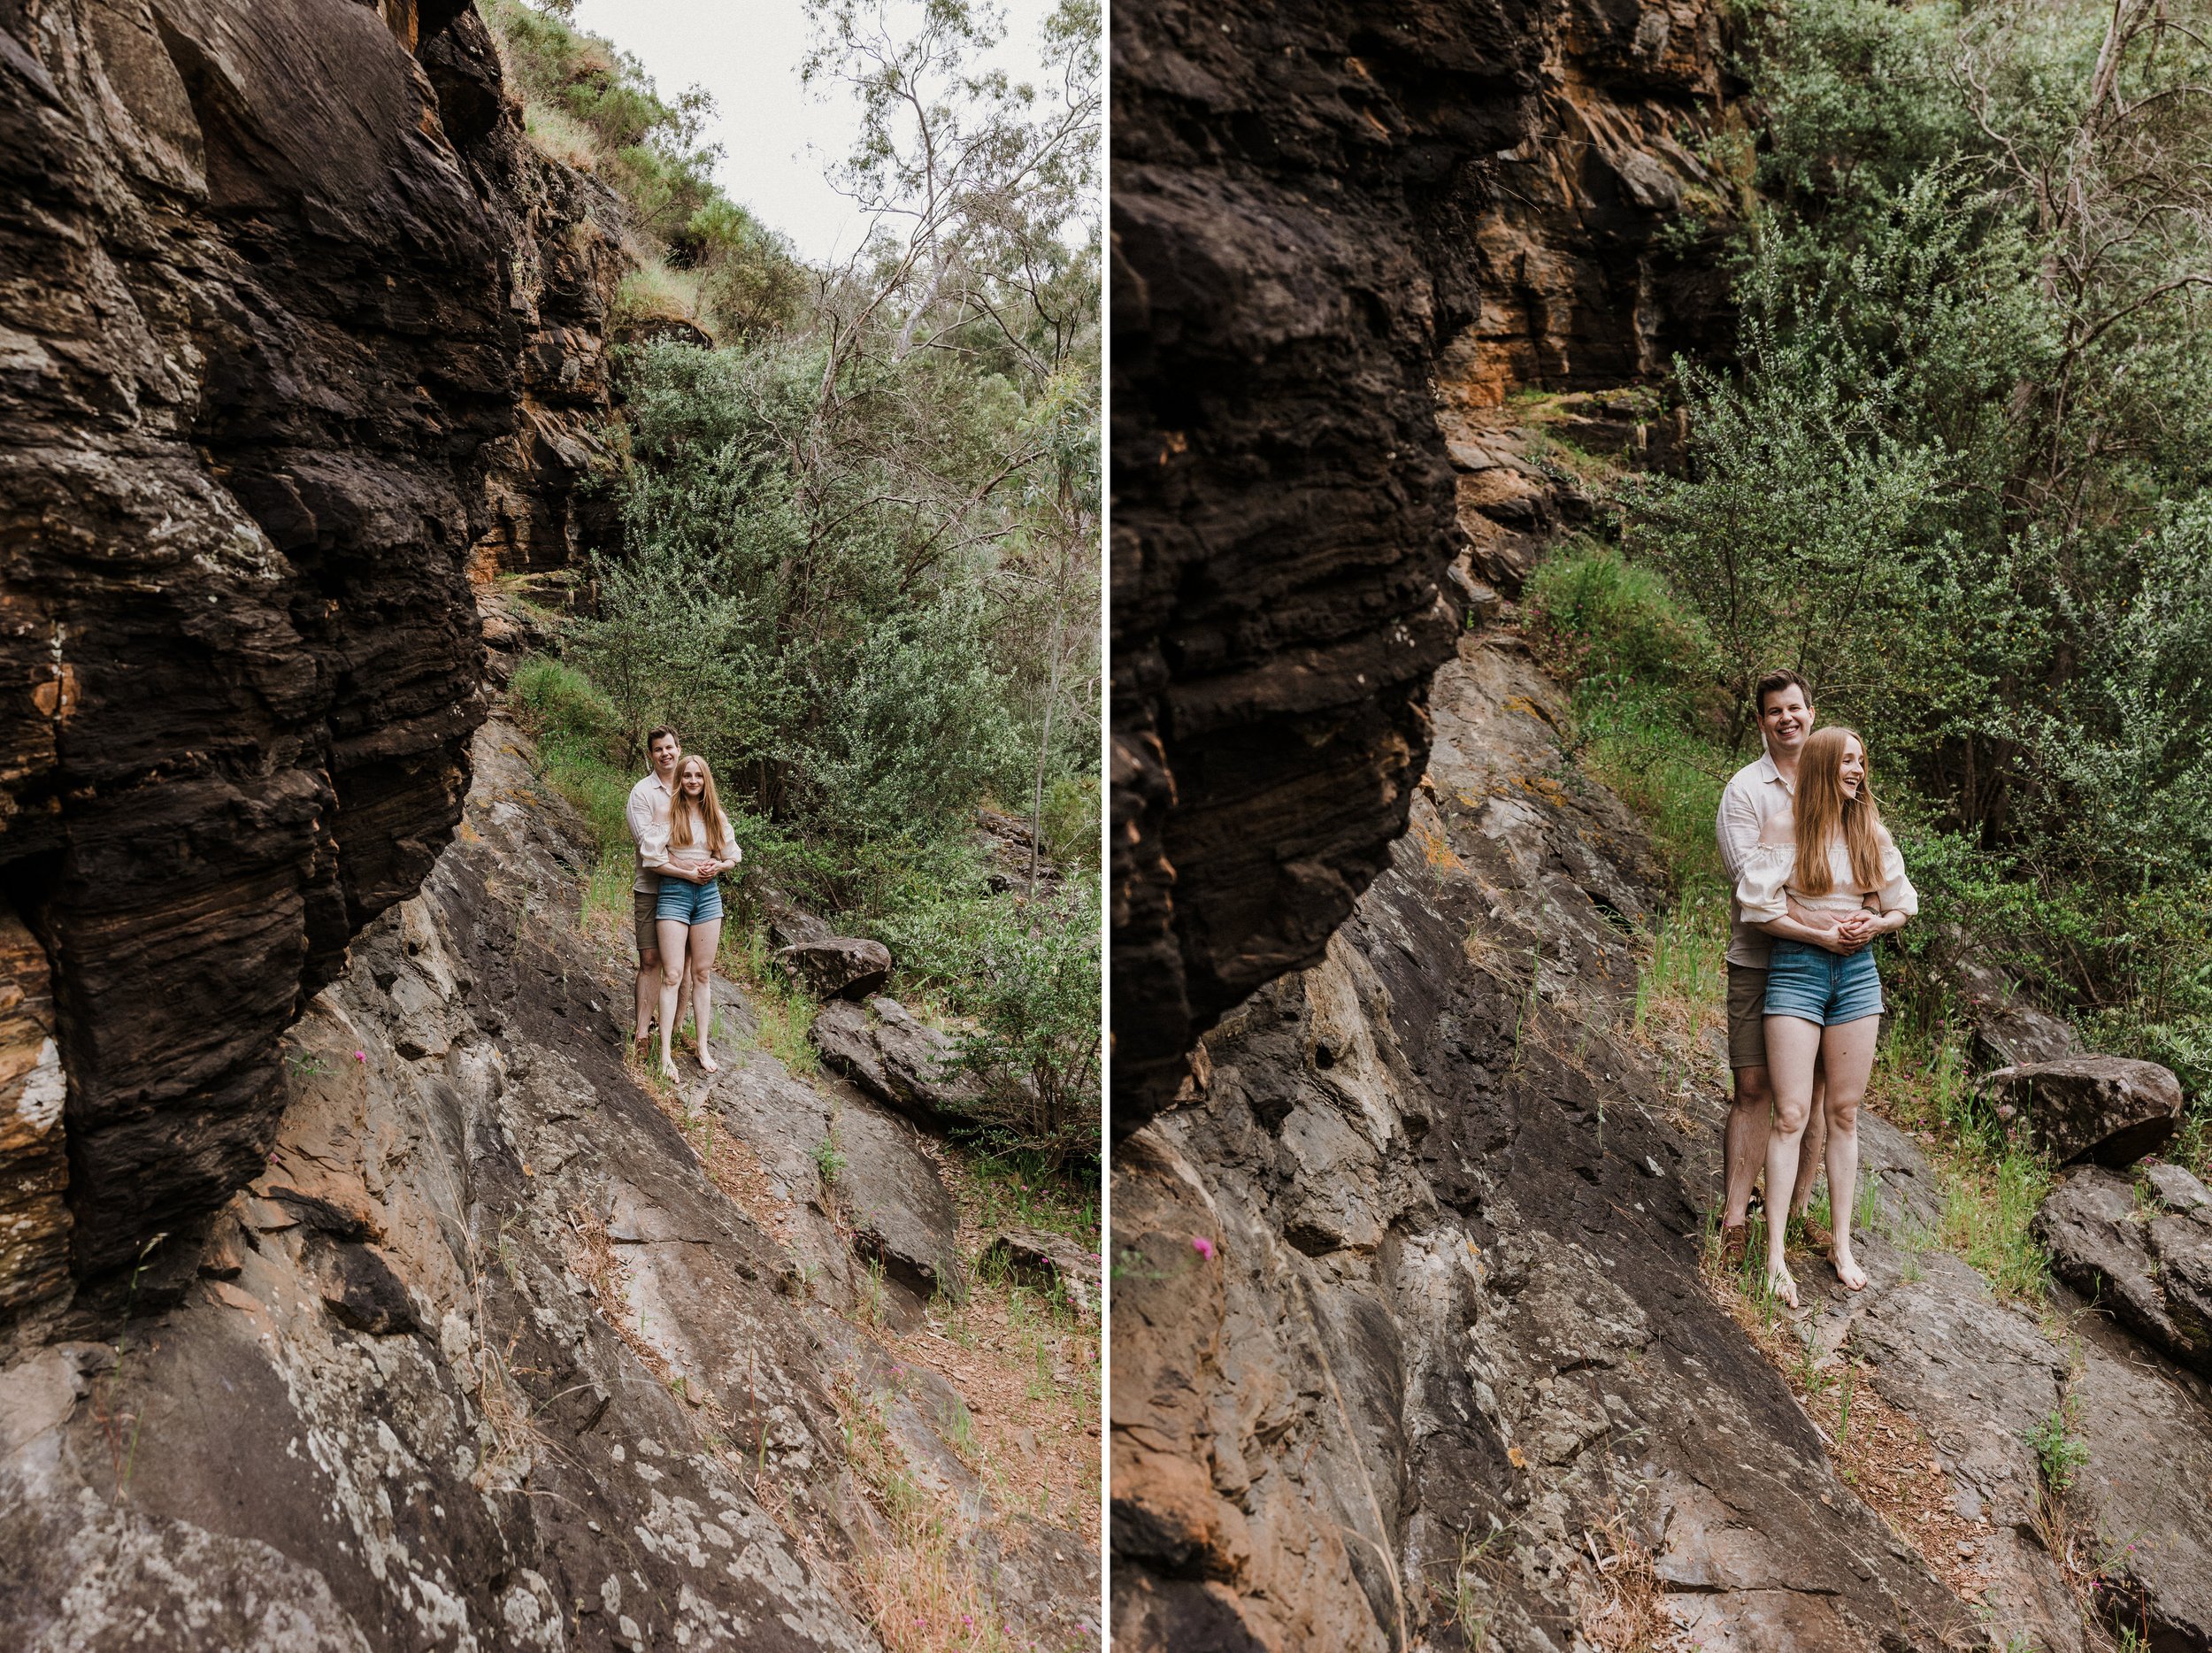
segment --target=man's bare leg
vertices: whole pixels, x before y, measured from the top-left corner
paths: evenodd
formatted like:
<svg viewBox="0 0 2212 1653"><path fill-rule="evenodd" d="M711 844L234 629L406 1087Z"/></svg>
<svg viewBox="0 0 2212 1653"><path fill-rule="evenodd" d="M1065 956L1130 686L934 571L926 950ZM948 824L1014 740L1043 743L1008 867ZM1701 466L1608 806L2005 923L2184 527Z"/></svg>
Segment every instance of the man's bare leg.
<svg viewBox="0 0 2212 1653"><path fill-rule="evenodd" d="M1732 1270L1742 1265L1748 1253L1747 1203L1766 1160L1772 1095L1769 1069L1763 1065L1735 1068L1732 1073L1734 1094L1724 1129L1724 1203L1720 1239L1722 1266Z"/></svg>
<svg viewBox="0 0 2212 1653"><path fill-rule="evenodd" d="M1724 1227L1741 1226L1747 1219L1747 1203L1765 1162L1773 1095L1768 1067L1763 1065L1732 1070L1734 1095L1726 1123L1724 1142L1725 1196L1723 1221Z"/></svg>
<svg viewBox="0 0 2212 1653"><path fill-rule="evenodd" d="M636 980L634 1041L641 1046L646 1045L649 1038L654 1017L657 1010L662 985L659 950L656 949L641 950Z"/></svg>

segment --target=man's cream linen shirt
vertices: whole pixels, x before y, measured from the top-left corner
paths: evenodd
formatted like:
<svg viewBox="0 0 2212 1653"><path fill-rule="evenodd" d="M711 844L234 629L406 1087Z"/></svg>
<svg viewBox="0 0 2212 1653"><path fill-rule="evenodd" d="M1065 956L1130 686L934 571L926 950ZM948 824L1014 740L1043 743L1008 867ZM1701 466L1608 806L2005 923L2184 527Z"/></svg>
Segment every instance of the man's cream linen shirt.
<svg viewBox="0 0 2212 1653"><path fill-rule="evenodd" d="M1734 892L1745 860L1759 842L1767 821L1793 809L1793 788L1782 776L1770 755L1763 750L1761 757L1735 773L1722 793L1717 820L1717 842L1731 889L1731 936L1726 962L1763 970L1768 966L1771 938L1764 931L1744 921Z"/></svg>
<svg viewBox="0 0 2212 1653"><path fill-rule="evenodd" d="M626 807L626 826L636 843L638 865L633 888L635 893L650 894L657 888L657 874L667 863L672 797L668 788L657 774L649 773L634 786Z"/></svg>

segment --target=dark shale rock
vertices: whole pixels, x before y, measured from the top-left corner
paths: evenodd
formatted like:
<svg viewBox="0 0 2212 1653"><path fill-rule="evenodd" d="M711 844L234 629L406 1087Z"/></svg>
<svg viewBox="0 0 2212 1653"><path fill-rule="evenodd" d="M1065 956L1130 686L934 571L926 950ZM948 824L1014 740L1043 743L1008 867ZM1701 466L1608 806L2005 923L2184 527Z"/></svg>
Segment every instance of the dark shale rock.
<svg viewBox="0 0 2212 1653"><path fill-rule="evenodd" d="M2184 1100L2176 1075L2158 1064L2105 1055L2079 1055L2047 1061L2020 1064L1988 1073L1981 1082L1985 1096L1998 1108L2009 1107L2038 1146L2062 1165L2086 1159L2106 1166L2126 1167L2168 1142L2179 1123Z"/></svg>
<svg viewBox="0 0 2212 1653"><path fill-rule="evenodd" d="M572 438L604 396L595 316L618 258L610 234L591 232L581 186L529 153L472 11L314 0L273 10L226 0L71 2L0 27L0 263L12 365L0 375L0 517L13 527L0 577L0 674L12 697L0 720L0 883L48 955L57 1051L66 1077L72 1266L83 1276L120 1266L156 1232L189 1229L265 1165L283 1095L277 1037L342 966L349 939L419 885L460 814L484 664L470 573L569 558L568 496L589 462Z"/></svg>
<svg viewBox="0 0 2212 1653"><path fill-rule="evenodd" d="M1486 7L1357 8L1319 0L1205 7L1146 0L1112 12L1113 587L1112 715L1114 1129L1134 1130L1175 1093L1194 1038L1230 1007L1282 973L1312 965L1403 829L1430 742L1425 685L1451 650L1462 604L1442 582L1471 520L1498 536L1546 518L1549 495L1502 465L1455 476L1438 415L1454 407L1496 408L1515 386L1578 389L1662 373L1674 350L1709 342L1724 294L1715 262L1659 250L1685 184L1707 179L1681 135L1706 129L1724 92L1720 8L1512 0ZM1526 558L1502 540L1476 572L1510 596Z"/></svg>
<svg viewBox="0 0 2212 1653"><path fill-rule="evenodd" d="M2093 1166L2077 1171L2047 1197L2032 1224L2036 1238L2051 1252L2053 1272L2122 1324L2177 1361L2212 1376L2212 1200L2200 1183L2180 1167L2159 1164L2155 1179L2146 1177L2141 1196L2128 1175Z"/></svg>
<svg viewBox="0 0 2212 1653"><path fill-rule="evenodd" d="M864 938L829 936L780 948L776 955L790 976L818 998L865 999L887 980L893 960L888 950L881 942Z"/></svg>

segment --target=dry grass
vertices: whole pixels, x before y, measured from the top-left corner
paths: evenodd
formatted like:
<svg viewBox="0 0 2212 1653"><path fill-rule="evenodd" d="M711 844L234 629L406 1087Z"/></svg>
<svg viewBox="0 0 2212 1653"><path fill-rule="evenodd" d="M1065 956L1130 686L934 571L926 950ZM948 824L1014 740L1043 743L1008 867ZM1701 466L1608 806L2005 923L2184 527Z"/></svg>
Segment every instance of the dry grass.
<svg viewBox="0 0 2212 1653"><path fill-rule="evenodd" d="M852 1567L872 1622L889 1653L1012 1653L1020 1644L1010 1636L971 1566L959 1539L960 1512L921 1487L908 1472L875 1398L860 1394L848 1378L831 1384L849 1465L866 1489L885 1528L880 1542L865 1544Z"/></svg>
<svg viewBox="0 0 2212 1653"><path fill-rule="evenodd" d="M922 1328L884 1340L902 1359L938 1372L963 1399L968 1412L967 1439L950 1442L983 1480L996 1504L1069 1529L1094 1544L1101 1532L1101 1326L1097 1314L1079 1312L1057 1289L1049 1293L978 1270L967 1302L955 1308L934 1303ZM957 1153L930 1143L960 1214L959 1242L964 1255L975 1258L998 1230L992 1218L1010 1199L994 1181L976 1176ZM1082 1231L1083 1217L1048 1190L1024 1186L1018 1215L1035 1226Z"/></svg>
<svg viewBox="0 0 2212 1653"><path fill-rule="evenodd" d="M1682 1644L1680 1634L1667 1608L1651 1550L1635 1535L1632 1523L1619 1511L1596 1528L1586 1530L1584 1537L1599 1586L1583 1604L1578 1618L1583 1636L1605 1653L1668 1653Z"/></svg>

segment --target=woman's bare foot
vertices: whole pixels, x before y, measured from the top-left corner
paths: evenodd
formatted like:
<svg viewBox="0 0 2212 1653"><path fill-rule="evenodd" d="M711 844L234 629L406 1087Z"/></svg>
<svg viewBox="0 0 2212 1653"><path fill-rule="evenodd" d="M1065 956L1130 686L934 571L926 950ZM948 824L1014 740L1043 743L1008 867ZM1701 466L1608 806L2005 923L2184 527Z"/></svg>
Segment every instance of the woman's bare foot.
<svg viewBox="0 0 2212 1653"><path fill-rule="evenodd" d="M662 1078L672 1081L678 1081L680 1077L672 1059L664 1057L662 1060L660 1069Z"/></svg>
<svg viewBox="0 0 2212 1653"><path fill-rule="evenodd" d="M698 1059L703 1070L710 1074L718 1072L719 1065L705 1043L702 1042L698 1048Z"/></svg>
<svg viewBox="0 0 2212 1653"><path fill-rule="evenodd" d="M1869 1276L1857 1265L1847 1248L1839 1248L1832 1254L1832 1264L1839 1280L1850 1291L1856 1292L1864 1289L1869 1282Z"/></svg>
<svg viewBox="0 0 2212 1653"><path fill-rule="evenodd" d="M1793 1277L1786 1265L1771 1265L1769 1271L1767 1283L1769 1288L1776 1297L1793 1309L1799 1307L1799 1297Z"/></svg>

